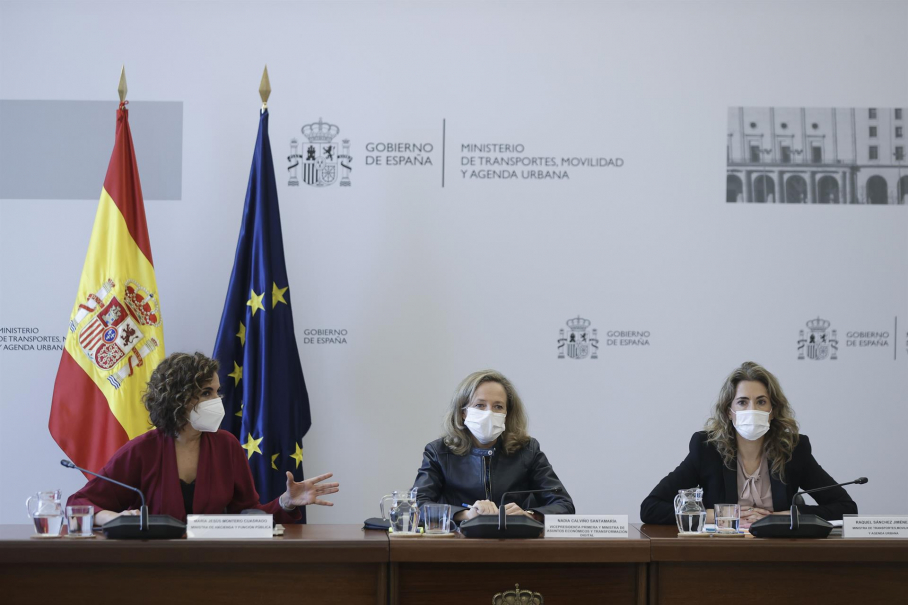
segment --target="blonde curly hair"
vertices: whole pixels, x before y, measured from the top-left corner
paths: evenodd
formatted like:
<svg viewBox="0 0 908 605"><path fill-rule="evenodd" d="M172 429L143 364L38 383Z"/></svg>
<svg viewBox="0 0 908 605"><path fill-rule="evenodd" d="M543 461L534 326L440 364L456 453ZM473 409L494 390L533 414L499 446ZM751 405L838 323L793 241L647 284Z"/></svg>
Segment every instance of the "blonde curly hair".
<svg viewBox="0 0 908 605"><path fill-rule="evenodd" d="M785 465L791 460L793 452L799 440L799 428L792 409L776 377L767 370L758 364L749 361L744 363L730 374L721 388L710 419L706 423L705 428L708 434L708 442L713 443L722 457L725 465L731 469L735 468L737 452L737 433L730 417L729 410L736 394L738 384L743 381L753 381L761 383L766 387L772 407L772 417L769 430L764 437L764 450L771 465L771 473L784 482L785 478L784 473Z"/></svg>

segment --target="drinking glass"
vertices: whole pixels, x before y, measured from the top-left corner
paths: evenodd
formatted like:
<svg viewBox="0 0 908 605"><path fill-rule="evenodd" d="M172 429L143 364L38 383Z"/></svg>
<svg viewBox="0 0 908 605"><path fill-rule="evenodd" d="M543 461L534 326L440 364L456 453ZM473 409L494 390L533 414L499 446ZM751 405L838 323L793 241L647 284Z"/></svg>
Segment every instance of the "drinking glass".
<svg viewBox="0 0 908 605"><path fill-rule="evenodd" d="M68 530L67 537L81 537L85 538L94 536L93 532L94 506L79 506L66 506L66 513Z"/></svg>
<svg viewBox="0 0 908 605"><path fill-rule="evenodd" d="M717 531L720 533L738 533L740 514L740 506L737 504L715 504L714 508Z"/></svg>
<svg viewBox="0 0 908 605"><path fill-rule="evenodd" d="M424 505L423 509L426 534L446 534L451 532L452 520L452 509L451 505L445 504L432 503Z"/></svg>

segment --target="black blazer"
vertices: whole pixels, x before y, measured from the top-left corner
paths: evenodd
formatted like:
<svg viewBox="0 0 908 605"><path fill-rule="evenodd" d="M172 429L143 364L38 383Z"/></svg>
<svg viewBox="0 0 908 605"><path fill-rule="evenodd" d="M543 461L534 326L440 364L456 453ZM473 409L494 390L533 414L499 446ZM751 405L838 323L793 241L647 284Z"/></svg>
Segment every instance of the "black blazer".
<svg viewBox="0 0 908 605"><path fill-rule="evenodd" d="M713 508L716 503L738 503L737 467L730 469L724 465L721 455L713 444L708 443L706 431L693 434L690 442L688 455L675 470L661 480L641 505L640 517L644 523L663 524L675 524L673 501L679 490L700 486L704 489L703 497L706 508ZM837 483L818 463L812 455L808 436L801 436L785 469L786 484L771 474L771 489L774 511L780 512L789 509L794 495L801 489L807 490ZM857 506L843 487L838 487L813 494L818 506L804 505L798 507L801 514L814 514L826 520L840 520L844 514L857 514Z"/></svg>
<svg viewBox="0 0 908 605"><path fill-rule="evenodd" d="M510 455L504 453L497 444L490 450L474 448L463 456L454 454L440 438L427 444L414 485L417 489L417 501L420 506L429 503L451 504L455 513L464 510L463 503L470 505L475 501L487 499L499 504L505 492L539 489L562 488L560 493L520 495L506 498L506 503L515 502L525 510L532 510L542 514L574 514L575 510L572 500L550 464L535 438L530 438L528 444Z"/></svg>

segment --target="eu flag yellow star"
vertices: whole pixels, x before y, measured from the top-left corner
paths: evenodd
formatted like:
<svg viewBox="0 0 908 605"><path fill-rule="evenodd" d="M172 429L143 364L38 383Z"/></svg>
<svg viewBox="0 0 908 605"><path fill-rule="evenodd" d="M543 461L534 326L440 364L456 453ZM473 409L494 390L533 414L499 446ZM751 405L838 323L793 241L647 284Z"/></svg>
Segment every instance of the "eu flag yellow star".
<svg viewBox="0 0 908 605"><path fill-rule="evenodd" d="M235 413L235 416L240 417L242 417L243 413L244 404L242 403L241 403L239 411Z"/></svg>
<svg viewBox="0 0 908 605"><path fill-rule="evenodd" d="M264 437L255 440L252 436L251 433L247 433L247 442L241 446L247 451L247 459L251 459L251 456L255 453L263 454L259 446Z"/></svg>
<svg viewBox="0 0 908 605"><path fill-rule="evenodd" d="M243 371L241 366L240 366L234 362L234 371L227 375L234 378L235 382L236 387L242 378Z"/></svg>
<svg viewBox="0 0 908 605"><path fill-rule="evenodd" d="M258 296L252 288L251 293L251 297L249 301L248 300L246 305L252 307L252 312L253 318L257 310L260 309L264 311L264 307L262 303L262 300L264 296L264 292Z"/></svg>
<svg viewBox="0 0 908 605"><path fill-rule="evenodd" d="M273 309L279 301L285 304L288 304L286 300L283 297L284 293L288 290L289 286L284 288L278 288L275 282L273 282L272 299L272 303Z"/></svg>
<svg viewBox="0 0 908 605"><path fill-rule="evenodd" d="M296 463L295 468L299 468L300 464L302 463L303 457L303 451L299 443L295 444L296 451L292 455L291 453L291 458L295 459Z"/></svg>
<svg viewBox="0 0 908 605"><path fill-rule="evenodd" d="M271 460L271 465L272 469L277 470L279 470L277 466L275 464L276 459L279 457L279 453L276 453L272 455Z"/></svg>
<svg viewBox="0 0 908 605"><path fill-rule="evenodd" d="M242 347L243 346L245 345L246 333L246 329L243 323L241 322L240 321L239 328L239 332L235 335L240 338L241 342Z"/></svg>

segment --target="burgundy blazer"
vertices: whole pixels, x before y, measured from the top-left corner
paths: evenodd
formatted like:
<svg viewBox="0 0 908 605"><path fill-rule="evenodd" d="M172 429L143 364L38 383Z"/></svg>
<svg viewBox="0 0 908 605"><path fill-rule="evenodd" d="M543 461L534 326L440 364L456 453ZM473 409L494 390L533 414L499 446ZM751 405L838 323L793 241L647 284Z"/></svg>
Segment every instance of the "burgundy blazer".
<svg viewBox="0 0 908 605"><path fill-rule="evenodd" d="M199 457L193 502L193 514L233 514L249 508L260 509L273 515L277 523L292 523L302 518L299 508L287 513L282 509L277 499L264 505L260 503L245 453L235 436L230 432L219 430L213 433L206 432L201 435ZM186 514L177 467L174 439L156 428L131 440L118 450L99 473L140 489L145 495L149 514L166 514L185 522ZM92 478L85 486L68 499L67 505L92 505L97 510L121 511L140 508L141 501L137 493L98 478Z"/></svg>

